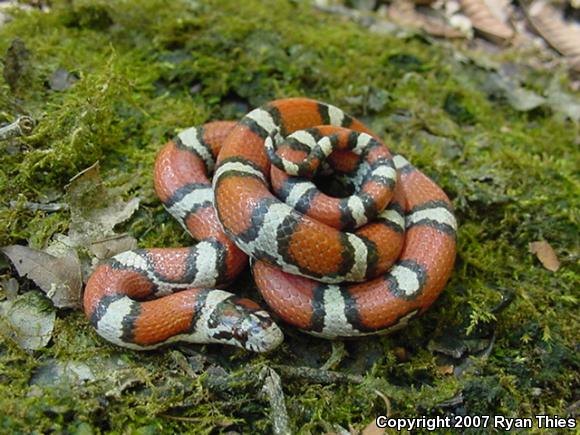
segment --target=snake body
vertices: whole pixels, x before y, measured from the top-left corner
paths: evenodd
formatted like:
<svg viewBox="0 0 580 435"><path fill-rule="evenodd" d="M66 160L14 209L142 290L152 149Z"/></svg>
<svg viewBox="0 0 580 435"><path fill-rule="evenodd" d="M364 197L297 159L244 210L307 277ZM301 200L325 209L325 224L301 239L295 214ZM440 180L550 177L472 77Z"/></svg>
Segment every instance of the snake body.
<svg viewBox="0 0 580 435"><path fill-rule="evenodd" d="M364 125L334 106L304 98L278 99L250 112L238 123L220 121L185 130L161 150L155 164L155 188L166 209L200 242L193 248L143 249L121 253L97 268L88 281L84 298L85 313L100 335L115 344L136 349L149 349L176 341L225 343L260 352L272 350L284 340L281 332L268 313L250 300L240 298L223 290L245 266L250 255L255 283L272 312L283 320L307 332L327 338L348 337L387 332L405 325L409 319L425 311L443 290L453 268L456 246L456 223L450 202L443 190L400 155L394 155ZM352 190L348 196L335 197L322 192L312 180L315 174L333 174Z"/></svg>

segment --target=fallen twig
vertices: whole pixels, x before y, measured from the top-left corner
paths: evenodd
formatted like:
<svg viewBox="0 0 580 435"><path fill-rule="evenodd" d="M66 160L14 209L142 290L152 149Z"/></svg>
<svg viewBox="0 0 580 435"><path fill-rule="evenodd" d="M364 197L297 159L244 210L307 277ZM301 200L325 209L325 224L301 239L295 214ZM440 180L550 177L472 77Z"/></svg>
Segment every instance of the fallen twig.
<svg viewBox="0 0 580 435"><path fill-rule="evenodd" d="M331 384L335 383L348 384L361 384L364 380L362 376L345 374L338 372L326 370L307 367L275 366L280 372L282 376L287 378L305 380L311 382L323 384Z"/></svg>
<svg viewBox="0 0 580 435"><path fill-rule="evenodd" d="M272 430L275 435L286 435L292 433L289 427L289 421L284 398L280 376L276 372L276 371L268 367L264 367L260 374L264 381L262 391L268 398L270 405L270 413L272 424Z"/></svg>
<svg viewBox="0 0 580 435"><path fill-rule="evenodd" d="M331 370L337 368L340 363L348 354L344 345L344 342L340 341L332 341L332 353L328 360L324 364L321 368L323 370Z"/></svg>
<svg viewBox="0 0 580 435"><path fill-rule="evenodd" d="M26 201L22 203L13 200L9 202L11 207L21 206L26 209L33 211L39 211L54 212L62 210L66 210L70 207L65 203L39 203Z"/></svg>
<svg viewBox="0 0 580 435"><path fill-rule="evenodd" d="M25 136L30 135L34 129L35 125L35 121L31 118L27 116L21 116L12 123L0 128L0 141L5 140L16 137Z"/></svg>

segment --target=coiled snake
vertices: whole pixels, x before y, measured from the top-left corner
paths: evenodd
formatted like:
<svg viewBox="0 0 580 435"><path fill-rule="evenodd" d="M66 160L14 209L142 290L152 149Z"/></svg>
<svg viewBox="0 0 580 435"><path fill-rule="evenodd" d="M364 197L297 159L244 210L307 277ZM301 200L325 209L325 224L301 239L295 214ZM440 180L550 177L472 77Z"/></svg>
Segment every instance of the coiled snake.
<svg viewBox="0 0 580 435"><path fill-rule="evenodd" d="M200 242L189 248L141 249L122 253L96 268L86 285L83 310L101 336L116 344L135 349L151 349L174 341L227 343L258 352L270 351L282 342L283 334L267 312L254 302L216 288L226 288L243 269L250 255L255 283L272 312L285 321L312 334L327 338L348 337L392 331L427 309L443 289L453 269L456 247L456 222L449 199L437 185L400 155L392 155L388 148L361 123L334 106L304 98L292 98L273 101L248 113L240 122L217 121L183 131L160 151L155 164L155 188L166 209ZM310 179L317 173L322 180L330 174L350 193L345 197L329 196Z"/></svg>

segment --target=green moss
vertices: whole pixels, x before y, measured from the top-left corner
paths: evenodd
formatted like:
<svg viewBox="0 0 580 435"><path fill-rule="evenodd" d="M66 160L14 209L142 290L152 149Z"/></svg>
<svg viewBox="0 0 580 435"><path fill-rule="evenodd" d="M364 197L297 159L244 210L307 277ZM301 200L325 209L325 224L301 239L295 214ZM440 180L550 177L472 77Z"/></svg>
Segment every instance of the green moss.
<svg viewBox="0 0 580 435"><path fill-rule="evenodd" d="M434 415L450 412L444 403L462 393L462 410L469 414L489 413L522 416L544 413L565 415L578 387L577 320L578 256L578 125L541 108L529 113L518 112L485 90L489 70L467 60L479 56L460 46L445 46L416 37L398 38L378 34L333 16L314 11L305 1L181 1L111 2L86 0L53 2L50 12L14 12L16 19L0 28L0 53L4 53L3 68L21 72L21 79L9 74L0 79L0 122L10 122L20 114L32 115L39 123L33 136L0 143L0 244L21 243L43 248L55 233L66 233L70 212L32 211L26 204L60 196L71 177L98 160L107 186L131 185L125 191L142 199L139 211L119 231L127 230L144 246L174 246L190 243L182 229L163 211L152 190L151 170L158 147L180 129L212 119L233 118L272 98L303 95L328 101L360 117L434 179L451 195L459 216L459 252L455 272L447 290L424 317L391 337L347 343L348 356L337 370L365 374L363 384L321 385L284 378L284 389L293 428L303 433L335 432L334 426L362 428L387 407L377 391L388 398L394 416ZM123 352L99 339L79 312L60 311L51 345L30 355L0 337L0 428L6 432L161 433L165 432L270 431L267 401L259 395L261 386L255 375L264 364L321 365L330 354L330 344L286 329L287 343L270 356L253 356L213 346L193 347L204 355L200 373L213 366L226 367L227 375L219 382L206 373L192 379L167 351L148 353ZM118 355L134 378L128 386L101 378L71 387L31 387L30 381L41 366L50 361L92 362L97 354L105 359ZM452 334L459 340L495 340L488 356L477 356L461 376L445 375L439 367L460 362L443 360L427 347L431 341ZM528 242L547 239L557 252L563 267L556 273L547 272L528 251ZM553 72L524 70L521 83L541 94ZM50 90L49 79L58 67L73 73L80 79L63 91ZM493 60L519 62L517 53L507 51ZM395 358L395 349L404 347L406 359ZM501 302L511 294L511 304Z"/></svg>

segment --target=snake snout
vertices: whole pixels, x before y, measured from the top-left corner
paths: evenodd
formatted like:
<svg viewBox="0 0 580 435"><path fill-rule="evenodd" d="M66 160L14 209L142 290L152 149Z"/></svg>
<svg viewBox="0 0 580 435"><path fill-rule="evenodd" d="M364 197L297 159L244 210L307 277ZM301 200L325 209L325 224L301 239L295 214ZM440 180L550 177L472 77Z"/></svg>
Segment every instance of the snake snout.
<svg viewBox="0 0 580 435"><path fill-rule="evenodd" d="M247 333L245 342L243 346L246 350L263 353L269 352L277 348L283 341L284 337L282 332L278 325L272 320L269 314L264 311L250 314L249 323L246 330Z"/></svg>

